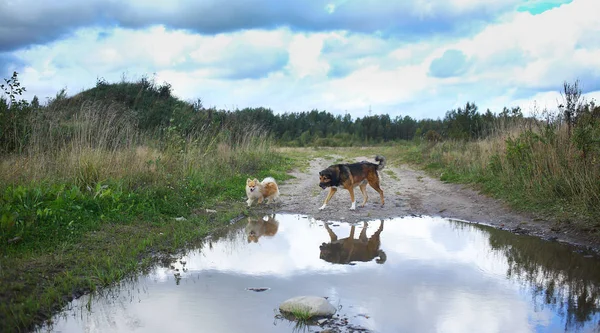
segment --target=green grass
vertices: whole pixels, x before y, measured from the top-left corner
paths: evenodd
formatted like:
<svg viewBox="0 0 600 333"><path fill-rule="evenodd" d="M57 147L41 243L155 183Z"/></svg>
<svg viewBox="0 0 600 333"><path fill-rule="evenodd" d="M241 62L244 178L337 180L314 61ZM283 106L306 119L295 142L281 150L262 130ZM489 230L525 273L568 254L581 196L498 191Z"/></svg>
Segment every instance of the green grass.
<svg viewBox="0 0 600 333"><path fill-rule="evenodd" d="M295 322L294 326L292 330L294 332L302 332L307 331L308 327L316 323L311 313L309 308L305 307L297 307L288 312L281 312L282 317L288 320Z"/></svg>
<svg viewBox="0 0 600 333"><path fill-rule="evenodd" d="M298 308L293 308L290 312L290 313L296 321L303 322L308 322L312 317L311 313L309 308L303 307L296 307Z"/></svg>
<svg viewBox="0 0 600 333"><path fill-rule="evenodd" d="M383 172L389 176L394 180L400 180L400 179L396 174L394 171L387 169L389 170L384 170Z"/></svg>
<svg viewBox="0 0 600 333"><path fill-rule="evenodd" d="M205 235L214 228L221 225L233 214L244 212L239 204L234 210L225 213L213 220L207 217L198 217L183 221L165 218L152 221L137 220L128 224L106 223L92 232L84 233L76 240L60 243L57 249L42 253L35 251L25 250L2 258L2 293L3 301L0 307L2 321L6 331L19 331L27 329L49 317L74 296L78 296L101 287L105 287L149 267L162 257L173 254L190 242Z"/></svg>
<svg viewBox="0 0 600 333"><path fill-rule="evenodd" d="M139 186L129 186L124 179L109 179L97 182L93 188L82 188L74 182L46 180L40 183L23 183L6 186L0 196L0 312L1 332L26 331L48 319L74 297L110 285L150 267L162 258L168 257L189 246L238 215L248 215L244 188L246 178L272 176L282 182L290 177L285 173L293 165L291 160L274 153L257 158L252 167L240 167L227 171L217 166L170 177L166 180ZM206 213L206 209L214 209L218 213Z"/></svg>

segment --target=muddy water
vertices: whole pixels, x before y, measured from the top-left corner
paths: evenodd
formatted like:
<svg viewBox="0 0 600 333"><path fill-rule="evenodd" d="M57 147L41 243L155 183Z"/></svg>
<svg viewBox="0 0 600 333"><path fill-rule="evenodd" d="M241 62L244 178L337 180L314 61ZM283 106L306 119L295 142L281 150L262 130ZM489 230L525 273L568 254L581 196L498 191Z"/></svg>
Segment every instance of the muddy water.
<svg viewBox="0 0 600 333"><path fill-rule="evenodd" d="M598 332L600 317L600 260L555 243L510 233L479 225L431 217L409 217L370 221L352 226L342 222L325 223L305 216L279 214L242 220L225 233L206 241L200 249L192 251L165 267L158 267L148 274L91 297L85 296L73 302L70 309L55 317L53 327L45 327L43 331L66 332L290 332L296 329L294 324L277 316L279 304L286 299L300 295L326 296L338 310L338 316L348 319L348 326L335 328L344 331L359 327L375 332ZM302 330L318 332L322 327L310 326Z"/></svg>

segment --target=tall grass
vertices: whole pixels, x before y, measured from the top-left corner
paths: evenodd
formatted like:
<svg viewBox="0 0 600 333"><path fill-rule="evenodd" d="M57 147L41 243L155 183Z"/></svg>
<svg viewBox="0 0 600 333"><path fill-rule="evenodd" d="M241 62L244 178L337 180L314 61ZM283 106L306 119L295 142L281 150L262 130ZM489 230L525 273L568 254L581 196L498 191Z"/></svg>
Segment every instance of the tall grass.
<svg viewBox="0 0 600 333"><path fill-rule="evenodd" d="M257 126L239 129L242 133L235 133L235 140L229 130L218 131L208 126L184 138L175 127L166 128L166 135L157 138L147 133L138 132L133 121L115 110L119 105L96 102L86 102L81 105L81 109L66 121L45 118L53 111L44 112L34 119L29 136L29 144L23 149L24 153L3 156L0 166L0 182L5 186L30 181L41 181L45 180L81 182L85 185L92 185L101 180L138 178L147 180L149 175L160 173L164 176L184 177L213 169L222 174L231 171L256 171L262 159L268 158L270 154L271 142L267 134ZM151 177L156 182L160 177Z"/></svg>
<svg viewBox="0 0 600 333"><path fill-rule="evenodd" d="M457 141L449 140L437 143L425 143L421 146L423 161L432 169L441 170L441 180L481 183L487 191L510 200L518 207L537 210L562 220L572 222L583 222L583 227L594 231L600 224L597 219L600 215L600 156L593 154L584 156L568 132L566 124L555 116L545 111L546 119L521 119L510 124L500 124L489 137L475 141Z"/></svg>
<svg viewBox="0 0 600 333"><path fill-rule="evenodd" d="M67 119L57 116L58 111L52 108L35 113L30 121L27 145L21 148L22 153L6 155L0 165L0 180L4 185L17 184L29 181L39 181L52 179L54 181L73 181L88 177L95 178L124 175L133 171L127 167L135 156L135 148L141 144L140 135L135 129L134 125L116 111L117 105L98 102L84 102L75 114ZM20 168L12 168L17 164Z"/></svg>

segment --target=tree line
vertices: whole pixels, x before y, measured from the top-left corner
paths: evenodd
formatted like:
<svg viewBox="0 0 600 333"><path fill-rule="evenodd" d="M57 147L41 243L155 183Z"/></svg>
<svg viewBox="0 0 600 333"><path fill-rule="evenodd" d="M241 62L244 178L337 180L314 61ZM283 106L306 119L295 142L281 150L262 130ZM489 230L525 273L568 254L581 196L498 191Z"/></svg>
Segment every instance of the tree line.
<svg viewBox="0 0 600 333"><path fill-rule="evenodd" d="M0 97L0 152L14 152L25 146L33 123L50 119L57 124L52 131L67 131L74 115L81 111L83 104L93 102L111 103L119 106L117 117L126 117L140 132L150 133L158 138L174 130L183 137L188 137L199 131L242 133L244 127L257 127L269 133L278 144L290 146L330 146L376 144L401 140L425 140L434 142L448 139L463 140L473 140L486 137L508 124L525 118L520 107L505 107L496 114L488 109L482 113L474 102L467 102L464 106L448 110L443 118L431 119L416 119L409 116L372 115L354 118L350 114L336 115L323 110L277 113L270 109L261 107L226 110L205 107L200 99L192 102L178 99L171 95L171 86L167 83L159 85L145 77L135 82L108 83L103 79L98 80L95 87L68 98L64 89L42 106L36 96L31 103L16 98L23 90L14 72L13 77L4 81L5 96ZM580 106L580 95L576 95L577 100L567 103L560 121L566 121L574 126L577 118L586 118L586 133L575 132L578 136L594 135L600 109L591 102ZM595 144L596 139L592 138L583 145ZM568 83L565 88L574 86Z"/></svg>

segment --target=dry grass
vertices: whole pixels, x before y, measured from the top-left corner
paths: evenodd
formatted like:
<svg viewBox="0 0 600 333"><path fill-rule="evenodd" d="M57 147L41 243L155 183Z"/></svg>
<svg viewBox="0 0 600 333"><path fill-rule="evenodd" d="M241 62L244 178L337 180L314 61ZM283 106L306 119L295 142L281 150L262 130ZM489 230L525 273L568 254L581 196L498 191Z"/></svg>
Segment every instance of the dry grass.
<svg viewBox="0 0 600 333"><path fill-rule="evenodd" d="M520 201L519 205L545 206L550 211L569 212L565 215L592 222L600 209L600 157L594 156L582 158L581 153L568 136L566 126L546 127L547 123L528 120L520 123L513 123L511 128L503 127L498 129L488 138L472 142L450 141L441 142L425 149L426 161L434 168L444 168L449 171L448 181L454 178L475 182L484 182L491 188L516 202Z"/></svg>
<svg viewBox="0 0 600 333"><path fill-rule="evenodd" d="M176 129L168 133L164 142L158 142L143 134L136 131L135 126L126 115L119 116L115 105L98 103L83 103L81 109L66 121L58 122L47 119L42 115L33 123L29 143L24 149L22 154L4 156L0 162L0 185L10 185L47 180L58 182L73 182L86 186L91 186L100 181L111 179L144 184L155 182L168 177L179 178L213 169L221 172L237 168L252 169L251 164L266 154L271 153L271 145L266 132L257 127L242 129L241 133L217 133L214 129L207 127L197 132L193 136L182 138ZM225 169L221 168L224 164L229 166Z"/></svg>

